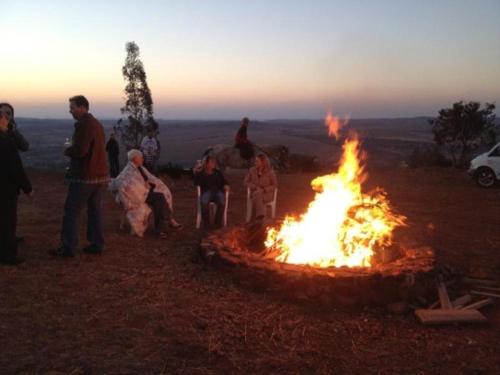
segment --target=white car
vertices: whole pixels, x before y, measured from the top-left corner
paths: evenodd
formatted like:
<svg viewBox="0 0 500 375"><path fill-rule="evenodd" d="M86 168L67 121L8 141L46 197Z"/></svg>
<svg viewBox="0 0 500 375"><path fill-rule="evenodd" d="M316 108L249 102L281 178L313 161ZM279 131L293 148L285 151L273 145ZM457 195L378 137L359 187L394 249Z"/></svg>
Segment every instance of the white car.
<svg viewBox="0 0 500 375"><path fill-rule="evenodd" d="M486 188L492 187L500 177L500 143L498 143L490 150L472 159L469 170L469 174L472 176L479 186Z"/></svg>

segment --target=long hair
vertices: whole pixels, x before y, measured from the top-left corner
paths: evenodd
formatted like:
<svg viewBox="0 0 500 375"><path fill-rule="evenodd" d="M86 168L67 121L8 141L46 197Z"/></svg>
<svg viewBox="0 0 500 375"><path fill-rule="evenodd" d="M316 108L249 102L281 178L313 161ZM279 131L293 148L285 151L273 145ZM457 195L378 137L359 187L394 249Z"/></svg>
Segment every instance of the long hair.
<svg viewBox="0 0 500 375"><path fill-rule="evenodd" d="M261 160L263 167L263 171L266 172L270 171L272 168L271 164L268 157L264 153L260 153L255 157Z"/></svg>
<svg viewBox="0 0 500 375"><path fill-rule="evenodd" d="M2 102L1 104L0 102L0 107L5 106L9 107L12 113L12 114L9 119L9 128L16 125L14 117L14 108L11 104L6 102Z"/></svg>
<svg viewBox="0 0 500 375"><path fill-rule="evenodd" d="M206 166L209 160L214 160L216 162L215 156L208 154L202 158L201 166L201 170L205 172ZM217 165L214 166L217 167Z"/></svg>

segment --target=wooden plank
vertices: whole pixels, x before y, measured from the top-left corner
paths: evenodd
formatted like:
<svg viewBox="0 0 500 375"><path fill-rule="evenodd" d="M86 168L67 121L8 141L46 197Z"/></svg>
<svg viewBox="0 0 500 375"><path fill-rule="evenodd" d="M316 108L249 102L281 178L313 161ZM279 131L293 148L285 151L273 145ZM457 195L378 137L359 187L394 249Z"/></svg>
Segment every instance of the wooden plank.
<svg viewBox="0 0 500 375"><path fill-rule="evenodd" d="M457 309L462 307L468 303L470 303L472 300L472 296L469 294L467 294L463 296L456 299L452 301L453 308Z"/></svg>
<svg viewBox="0 0 500 375"><path fill-rule="evenodd" d="M485 279L481 279L465 277L462 280L464 283L472 285L481 285L497 287L500 286L500 281L496 280Z"/></svg>
<svg viewBox="0 0 500 375"><path fill-rule="evenodd" d="M441 281L438 286L438 293L441 306L442 309L452 309L453 307L448 295L445 284Z"/></svg>
<svg viewBox="0 0 500 375"><path fill-rule="evenodd" d="M461 309L468 310L476 310L480 308L494 303L494 301L492 298L488 298L476 302L470 305L464 307Z"/></svg>
<svg viewBox="0 0 500 375"><path fill-rule="evenodd" d="M496 294L492 293L477 291L471 291L471 294L483 296L488 297L496 298L500 298L500 294Z"/></svg>
<svg viewBox="0 0 500 375"><path fill-rule="evenodd" d="M435 325L457 323L486 323L487 321L486 317L476 310L438 309L437 310L421 309L415 310L415 314L424 325Z"/></svg>
<svg viewBox="0 0 500 375"><path fill-rule="evenodd" d="M487 291L496 292L500 292L500 288L496 287L482 286L476 286L476 288Z"/></svg>

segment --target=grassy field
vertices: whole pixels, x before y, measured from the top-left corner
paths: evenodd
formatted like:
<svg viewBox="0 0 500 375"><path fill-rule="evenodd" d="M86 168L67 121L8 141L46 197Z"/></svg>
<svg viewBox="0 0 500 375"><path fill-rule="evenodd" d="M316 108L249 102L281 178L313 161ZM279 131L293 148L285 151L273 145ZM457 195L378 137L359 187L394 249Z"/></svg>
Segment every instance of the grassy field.
<svg viewBox="0 0 500 375"><path fill-rule="evenodd" d="M310 374L492 374L500 372L500 309L494 306L482 310L490 321L488 326L454 326L431 328L420 325L412 314L395 315L383 308L350 309L325 307L311 302L292 301L235 284L228 274L203 263L196 254L201 234L194 228L195 210L194 188L188 179L169 183L174 196L176 216L186 228L161 240L148 235L143 240L119 231L120 211L109 194L105 200L105 226L107 247L99 257L80 253L73 259L52 259L45 250L58 245L65 191L60 172L29 170L36 191L33 201L20 198L19 232L27 238L20 251L27 261L17 268L0 267L0 373L53 374ZM434 247L439 262L478 277L499 278L500 260L500 189L483 190L476 187L463 172L450 169L373 170L366 184L366 190L379 186L386 189L395 209L408 217L408 227L400 230L395 237ZM293 173L279 175L278 216L290 212L302 212L312 197L309 182L314 175ZM228 176L232 185L229 213L229 225L242 224L245 213L243 172L231 172ZM83 216L80 246L84 246L85 220Z"/></svg>

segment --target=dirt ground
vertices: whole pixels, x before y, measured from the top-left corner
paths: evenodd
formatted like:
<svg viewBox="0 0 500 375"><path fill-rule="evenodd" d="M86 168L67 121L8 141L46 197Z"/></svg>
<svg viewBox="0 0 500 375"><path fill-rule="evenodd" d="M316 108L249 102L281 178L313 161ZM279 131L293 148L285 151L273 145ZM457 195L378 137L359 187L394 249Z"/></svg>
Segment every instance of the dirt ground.
<svg viewBox="0 0 500 375"><path fill-rule="evenodd" d="M105 201L105 223L107 246L102 255L87 255L81 252L73 259L52 259L46 250L58 245L65 190L60 173L31 170L30 174L35 190L33 202L21 197L19 233L27 238L19 252L28 260L19 267L0 266L0 373L53 374L272 374L500 374L500 305L481 309L490 321L486 326L423 327L412 314L394 315L382 308L351 309L322 307L313 303L290 301L234 284L229 274L201 262L195 255L200 236L194 227L195 211L194 189L189 180L178 181L172 187L176 216L187 228L162 240L150 236L140 239L119 231L120 210L108 194ZM395 209L408 217L408 225L397 234L435 249L439 263L449 265L473 276L500 279L500 189L484 190L476 187L463 172L450 169L420 169L410 170L372 171L366 189L378 186L386 189ZM311 174L285 174L279 176L278 214L302 211L312 195L309 186ZM229 210L229 225L242 223L245 215L243 173L228 173L233 189ZM85 244L83 224L80 245Z"/></svg>

